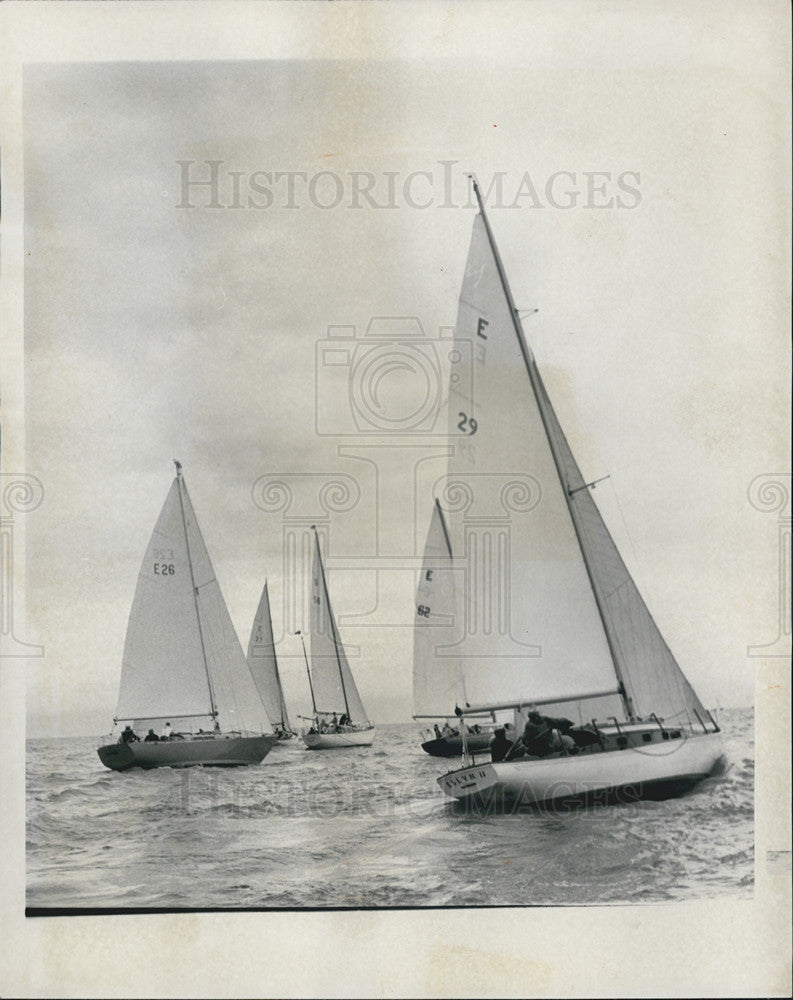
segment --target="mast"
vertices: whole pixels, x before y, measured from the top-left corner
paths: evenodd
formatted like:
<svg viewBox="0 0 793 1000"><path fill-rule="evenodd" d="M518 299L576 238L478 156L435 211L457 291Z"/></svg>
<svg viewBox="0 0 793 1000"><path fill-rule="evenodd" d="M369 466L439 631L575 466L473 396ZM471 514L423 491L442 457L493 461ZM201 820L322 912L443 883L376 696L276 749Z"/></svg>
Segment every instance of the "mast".
<svg viewBox="0 0 793 1000"><path fill-rule="evenodd" d="M312 701L312 706L314 714L318 714L315 701L312 681L308 661L305 644L302 632L298 630L295 634L300 635L303 649L305 662Z"/></svg>
<svg viewBox="0 0 793 1000"><path fill-rule="evenodd" d="M186 487L182 477L182 466L178 460L174 460L176 468L182 523L185 535L186 548L199 634L199 638L206 675L210 699L211 717L217 719L217 711L206 651L198 599L198 591L196 587L184 508L183 491Z"/></svg>
<svg viewBox="0 0 793 1000"><path fill-rule="evenodd" d="M350 719L350 712L339 653L339 648L340 640L337 632L334 618L331 607L319 542L316 527L312 525L315 536L316 549L320 570L320 574L325 595L328 620L330 624L337 664L345 705L345 713Z"/></svg>
<svg viewBox="0 0 793 1000"><path fill-rule="evenodd" d="M550 431L538 385L540 378L533 355L528 345L518 311L515 305L496 243L492 232L478 185L474 177L470 175L471 180L501 283L507 302L513 325L535 398L561 486L567 502L567 508L570 516L610 653L613 668L619 684L619 692L628 718L634 718L636 713L632 700L628 695L615 646L614 637L602 604L598 589L595 585L584 545L577 513L572 502L573 494L566 483L562 464L556 443Z"/></svg>

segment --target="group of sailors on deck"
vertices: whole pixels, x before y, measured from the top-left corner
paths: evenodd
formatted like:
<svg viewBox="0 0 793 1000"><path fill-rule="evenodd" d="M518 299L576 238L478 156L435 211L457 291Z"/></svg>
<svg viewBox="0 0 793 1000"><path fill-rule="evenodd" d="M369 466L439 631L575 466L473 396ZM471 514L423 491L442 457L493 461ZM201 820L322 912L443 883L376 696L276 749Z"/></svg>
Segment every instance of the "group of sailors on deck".
<svg viewBox="0 0 793 1000"><path fill-rule="evenodd" d="M318 715L314 720L312 725L309 730L309 734L320 733L318 734L347 732L353 728L352 719L344 712L340 717L334 712L330 719Z"/></svg>
<svg viewBox="0 0 793 1000"><path fill-rule="evenodd" d="M459 737L461 733L461 727L464 727L466 733L478 735L482 732L481 727L477 724L470 726L460 723L460 727L453 727L447 720L441 728L436 722L434 728L435 737L439 739Z"/></svg>
<svg viewBox="0 0 793 1000"><path fill-rule="evenodd" d="M149 728L147 735L143 738L143 742L156 742L174 740L181 740L185 738L183 734L172 731L170 720L165 724L162 735L158 735L153 728ZM131 725L127 724L119 737L118 742L125 744L141 741L141 737L132 729ZM214 724L214 729L208 732L199 728L199 735L207 735L212 732L219 733L221 729L217 720Z"/></svg>
<svg viewBox="0 0 793 1000"><path fill-rule="evenodd" d="M516 740L514 727L503 727L496 729L490 743L491 761L504 761L526 759L536 759L550 756L575 755L584 747L593 745L599 742L597 735L585 726L577 726L569 719L544 716L532 709L528 714L524 729ZM507 733L508 728L512 730L511 734Z"/></svg>

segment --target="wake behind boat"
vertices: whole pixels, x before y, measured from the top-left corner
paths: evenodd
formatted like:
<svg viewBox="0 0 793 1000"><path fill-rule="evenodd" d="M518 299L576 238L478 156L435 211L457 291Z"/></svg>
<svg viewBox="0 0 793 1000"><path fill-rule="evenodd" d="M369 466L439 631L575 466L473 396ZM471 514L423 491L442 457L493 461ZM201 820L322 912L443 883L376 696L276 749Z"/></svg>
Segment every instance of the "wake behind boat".
<svg viewBox="0 0 793 1000"><path fill-rule="evenodd" d="M541 501L526 515L523 536L511 538L513 563L526 573L520 596L518 632L539 644L515 666L516 658L480 655L477 703L460 707L461 720L488 713L493 721L509 716L515 728L511 738L497 728L489 762L474 763L467 745L465 766L437 779L445 792L454 798L511 799L534 804L613 794L635 797L678 793L711 774L721 754L719 728L680 669L645 604L590 494L596 483L583 478L550 401L522 328L477 185L473 184L480 210L475 220L455 330L456 345L475 344L475 395L462 381L449 386L450 429L456 437L450 482L472 495L484 479L517 468L531 477ZM458 509L450 513L450 550L483 557L466 571L457 647L464 651L473 631L464 614L478 608L475 574L492 572ZM505 436L503 412L506 400L512 431ZM511 607L497 609L504 618ZM504 519L502 508L491 513Z"/></svg>
<svg viewBox="0 0 793 1000"><path fill-rule="evenodd" d="M239 766L259 763L276 743L222 595L189 498L180 463L176 462L176 475L153 532L139 574L126 635L118 704L113 724L127 723L117 741L98 747L98 754L105 767L120 771L136 767ZM148 728L148 735L142 740L137 733Z"/></svg>
<svg viewBox="0 0 793 1000"><path fill-rule="evenodd" d="M312 578L310 618L311 664L309 668L303 636L301 636L312 701L313 716L310 727L301 734L308 749L316 750L365 746L373 744L375 730L369 721L359 694L338 632L329 597L317 530L312 526L315 538Z"/></svg>

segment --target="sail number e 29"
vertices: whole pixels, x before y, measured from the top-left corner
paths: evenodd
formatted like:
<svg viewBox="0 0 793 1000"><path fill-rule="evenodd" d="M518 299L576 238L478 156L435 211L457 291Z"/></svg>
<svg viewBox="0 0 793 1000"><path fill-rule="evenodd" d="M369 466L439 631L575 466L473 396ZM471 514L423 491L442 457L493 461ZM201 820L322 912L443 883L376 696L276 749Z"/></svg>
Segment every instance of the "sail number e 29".
<svg viewBox="0 0 793 1000"><path fill-rule="evenodd" d="M478 426L475 418L469 416L463 412L459 412L458 415L460 419L457 425L458 429L463 433L469 435L475 434Z"/></svg>

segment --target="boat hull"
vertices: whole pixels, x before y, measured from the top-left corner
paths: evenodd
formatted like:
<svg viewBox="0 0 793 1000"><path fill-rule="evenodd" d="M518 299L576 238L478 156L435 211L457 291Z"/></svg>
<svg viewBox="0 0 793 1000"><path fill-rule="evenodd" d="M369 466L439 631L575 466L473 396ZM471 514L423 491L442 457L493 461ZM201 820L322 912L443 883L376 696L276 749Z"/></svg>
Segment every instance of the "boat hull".
<svg viewBox="0 0 793 1000"><path fill-rule="evenodd" d="M220 736L164 740L154 742L113 743L98 748L97 752L103 764L112 770L123 771L137 767L148 769L163 767L179 768L194 766L219 766L228 767L259 764L278 742L277 736L262 735L256 736Z"/></svg>
<svg viewBox="0 0 793 1000"><path fill-rule="evenodd" d="M710 774L721 756L721 742L718 733L687 737L674 744L664 743L649 744L645 747L550 758L477 764L447 773L437 780L441 787L452 798L538 805L564 801L611 800L633 801L640 798L663 797L679 794Z"/></svg>
<svg viewBox="0 0 793 1000"><path fill-rule="evenodd" d="M333 733L303 733L302 738L307 748L311 750L338 749L352 747L368 746L372 745L375 734L374 727L363 730Z"/></svg>
<svg viewBox="0 0 793 1000"><path fill-rule="evenodd" d="M449 758L462 756L462 738L458 736L438 738L421 743L421 747L427 754L437 757ZM489 749L490 742L493 734L488 732L484 734L471 734L465 739L469 752L478 753Z"/></svg>

